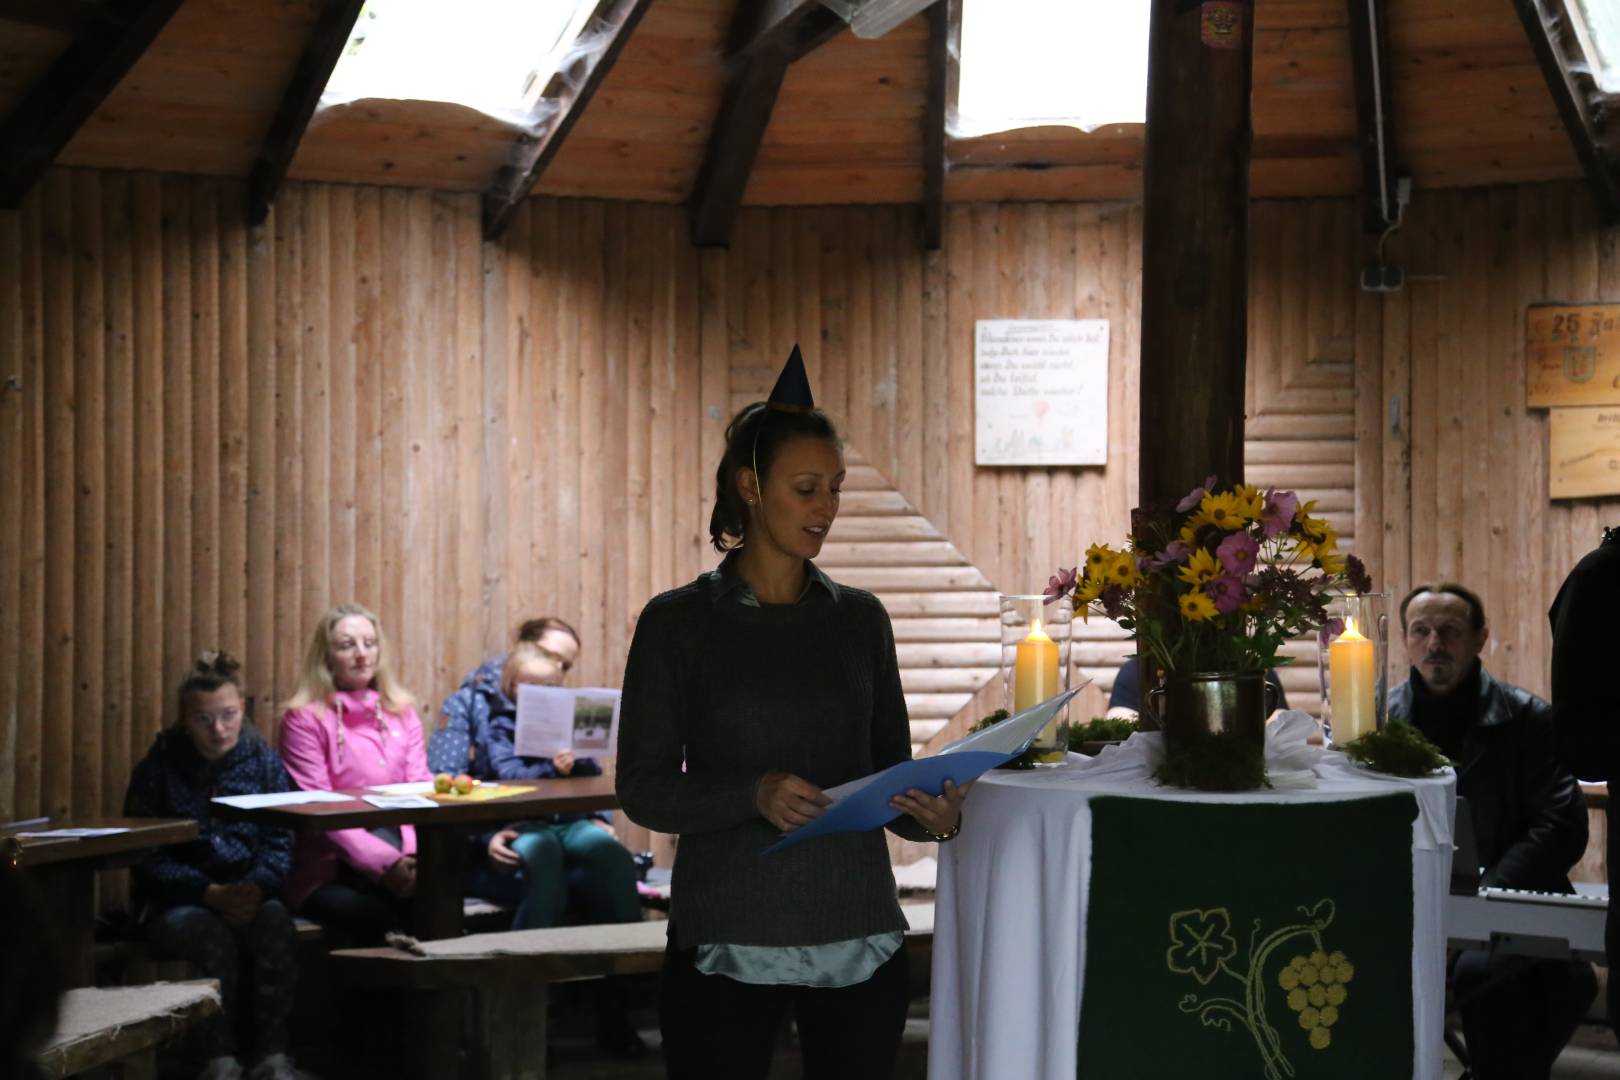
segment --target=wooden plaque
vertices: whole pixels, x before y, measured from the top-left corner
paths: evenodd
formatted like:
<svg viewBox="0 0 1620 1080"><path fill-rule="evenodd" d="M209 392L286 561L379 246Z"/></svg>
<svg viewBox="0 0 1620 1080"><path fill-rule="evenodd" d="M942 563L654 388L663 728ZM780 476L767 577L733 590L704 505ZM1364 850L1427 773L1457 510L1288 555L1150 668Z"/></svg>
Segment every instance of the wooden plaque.
<svg viewBox="0 0 1620 1080"><path fill-rule="evenodd" d="M1551 498L1562 499L1620 495L1620 406L1557 408L1550 411L1549 489Z"/></svg>
<svg viewBox="0 0 1620 1080"><path fill-rule="evenodd" d="M1527 384L1527 406L1532 408L1571 405L1620 405L1620 304L1532 305L1527 311L1526 332Z"/></svg>

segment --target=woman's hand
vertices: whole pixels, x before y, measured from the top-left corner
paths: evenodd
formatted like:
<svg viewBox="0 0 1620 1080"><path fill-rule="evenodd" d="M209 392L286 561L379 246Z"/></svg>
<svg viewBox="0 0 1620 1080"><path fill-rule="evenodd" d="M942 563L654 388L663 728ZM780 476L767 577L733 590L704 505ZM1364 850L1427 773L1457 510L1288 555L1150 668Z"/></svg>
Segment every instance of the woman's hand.
<svg viewBox="0 0 1620 1080"><path fill-rule="evenodd" d="M553 768L558 775L566 777L570 775L575 765L575 756L571 750L565 749L558 752L552 759Z"/></svg>
<svg viewBox="0 0 1620 1080"><path fill-rule="evenodd" d="M262 900L262 893L255 883L245 881L229 885L211 884L206 887L203 899L206 906L216 911L228 926L237 928L248 925L253 919Z"/></svg>
<svg viewBox="0 0 1620 1080"><path fill-rule="evenodd" d="M762 816L780 831L789 832L815 819L831 801L818 787L799 777L785 772L766 773L756 789L756 806Z"/></svg>
<svg viewBox="0 0 1620 1080"><path fill-rule="evenodd" d="M961 805L972 786L972 782L960 787L947 779L944 783L944 795L938 798L930 796L915 787L891 799L890 807L910 816L932 835L943 836L952 833L960 822Z"/></svg>
<svg viewBox="0 0 1620 1080"><path fill-rule="evenodd" d="M498 831L492 835L487 847L488 860L493 868L504 873L511 873L521 864L521 858L510 845L519 835L518 830L509 828Z"/></svg>
<svg viewBox="0 0 1620 1080"><path fill-rule="evenodd" d="M414 895L416 883L416 860L414 856L406 855L396 860L385 872L380 881L383 888L394 895L403 898L408 898Z"/></svg>

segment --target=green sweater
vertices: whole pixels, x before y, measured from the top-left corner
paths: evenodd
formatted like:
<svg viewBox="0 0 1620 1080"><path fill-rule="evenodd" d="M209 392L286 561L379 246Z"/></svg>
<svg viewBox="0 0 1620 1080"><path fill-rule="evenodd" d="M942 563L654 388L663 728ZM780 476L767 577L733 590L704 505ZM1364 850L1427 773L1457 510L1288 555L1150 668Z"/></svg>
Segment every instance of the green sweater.
<svg viewBox="0 0 1620 1080"><path fill-rule="evenodd" d="M757 606L738 601L734 557L692 583L654 598L641 613L629 654L621 704L617 791L624 812L639 825L680 836L672 883L672 917L677 944L816 945L906 929L881 831L829 835L765 857L759 852L779 836L754 805L757 785L768 771L788 771L824 788L847 782L910 757L909 727L889 619L879 601L866 591L838 586L811 567L810 582L796 604ZM930 839L912 819L902 816L890 828L909 839Z"/></svg>

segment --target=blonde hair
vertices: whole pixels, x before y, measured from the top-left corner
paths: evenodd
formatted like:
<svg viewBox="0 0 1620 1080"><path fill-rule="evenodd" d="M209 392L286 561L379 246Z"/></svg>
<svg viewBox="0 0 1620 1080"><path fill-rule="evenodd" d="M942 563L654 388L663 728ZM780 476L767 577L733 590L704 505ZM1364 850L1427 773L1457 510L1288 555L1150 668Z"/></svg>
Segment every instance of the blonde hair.
<svg viewBox="0 0 1620 1080"><path fill-rule="evenodd" d="M565 670L562 658L550 651L529 640L519 640L508 654L502 666L500 684L502 691L507 697L515 700L516 679L523 666L536 660L544 660L555 665L560 676Z"/></svg>
<svg viewBox="0 0 1620 1080"><path fill-rule="evenodd" d="M344 617L361 616L370 621L376 636L378 654L376 669L370 687L378 691L383 709L397 714L414 705L415 699L398 681L392 671L390 649L377 616L362 605L352 602L338 605L325 612L318 621L306 651L294 694L282 707L285 712L314 703L329 704L337 690L331 671L329 659L334 628Z"/></svg>

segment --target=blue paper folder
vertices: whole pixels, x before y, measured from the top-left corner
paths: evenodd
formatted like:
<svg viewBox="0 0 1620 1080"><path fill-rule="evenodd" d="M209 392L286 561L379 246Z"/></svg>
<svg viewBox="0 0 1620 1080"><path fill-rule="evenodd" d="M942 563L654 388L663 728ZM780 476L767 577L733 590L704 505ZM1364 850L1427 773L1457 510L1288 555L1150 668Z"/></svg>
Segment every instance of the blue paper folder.
<svg viewBox="0 0 1620 1080"><path fill-rule="evenodd" d="M882 827L901 815L888 804L894 796L915 788L937 797L942 794L945 780L961 785L1024 752L1040 731L1081 688L1076 687L948 746L937 755L900 762L861 780L827 791L836 800L816 819L787 834L763 850L766 855L817 837L841 832L866 831Z"/></svg>

